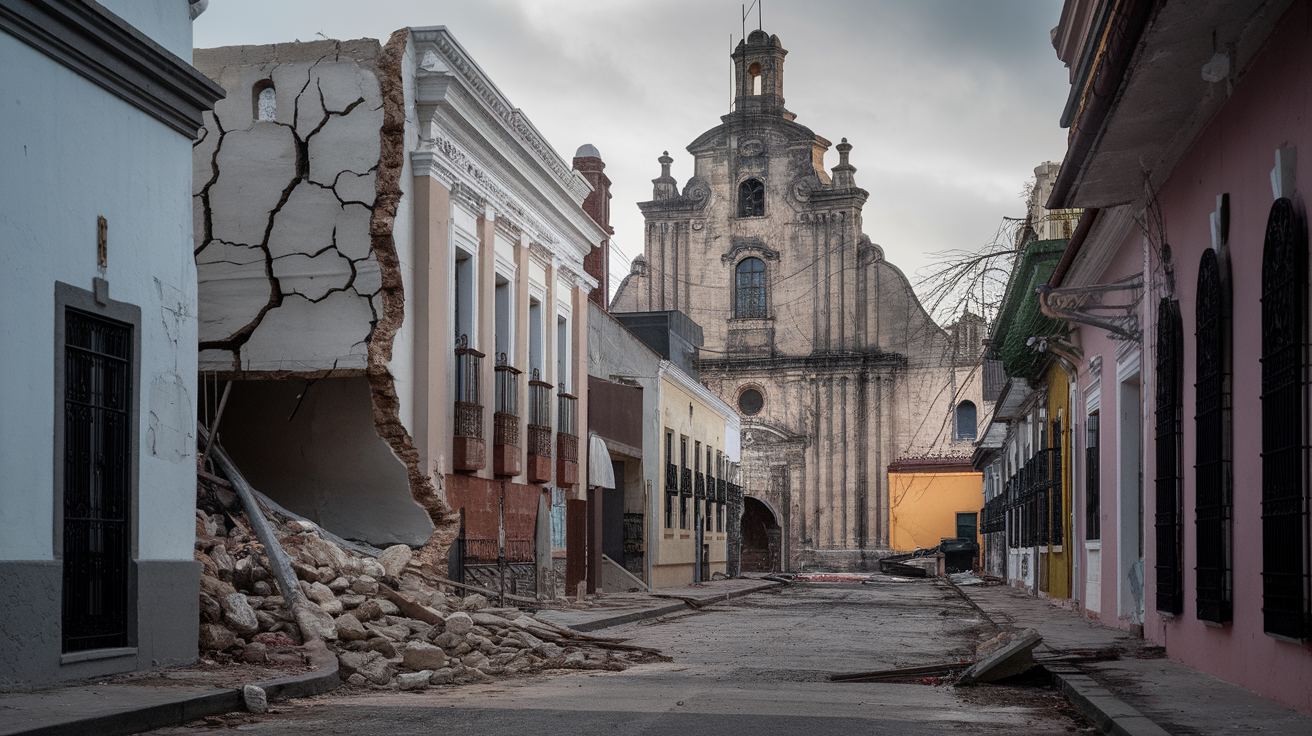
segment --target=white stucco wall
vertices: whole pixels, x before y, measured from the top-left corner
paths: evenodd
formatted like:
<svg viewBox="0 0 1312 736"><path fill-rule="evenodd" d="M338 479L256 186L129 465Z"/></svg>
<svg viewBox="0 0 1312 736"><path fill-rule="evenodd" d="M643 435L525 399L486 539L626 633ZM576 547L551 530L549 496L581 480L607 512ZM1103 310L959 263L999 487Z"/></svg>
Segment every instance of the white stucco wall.
<svg viewBox="0 0 1312 736"><path fill-rule="evenodd" d="M150 509L139 517L138 559L191 559L194 536L194 405L196 374L196 275L191 253L191 141L13 37L0 32L0 208L0 369L6 377L0 390L0 560L44 560L53 559L53 438L63 402L54 396L54 292L56 280L90 291L97 275L109 280L111 299L141 307L140 383L134 389L138 404L139 509ZM190 31L185 0L157 18L168 42L190 47ZM108 267L102 272L97 268L96 230L98 214L108 219ZM138 2L106 2L113 11ZM84 144L89 134L102 143Z"/></svg>
<svg viewBox="0 0 1312 736"><path fill-rule="evenodd" d="M245 371L364 370L371 326L381 312L381 274L369 237L383 114L378 79L372 68L379 50L376 41L363 40L344 47L333 42L200 50L195 64L229 93L205 118L204 138L194 150L196 260L200 281L200 339L203 346L226 344L230 349L202 351L201 365L204 370L231 370L236 356ZM275 120L256 120L253 103L256 87L271 80L276 96ZM304 170L298 170L298 147L305 153ZM406 232L397 243L410 241Z"/></svg>

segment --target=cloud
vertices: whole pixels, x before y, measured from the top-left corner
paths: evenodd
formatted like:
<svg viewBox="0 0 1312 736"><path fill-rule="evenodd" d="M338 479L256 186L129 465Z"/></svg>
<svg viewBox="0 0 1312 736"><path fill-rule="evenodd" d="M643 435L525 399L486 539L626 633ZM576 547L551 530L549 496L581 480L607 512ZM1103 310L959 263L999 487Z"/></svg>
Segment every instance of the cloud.
<svg viewBox="0 0 1312 736"><path fill-rule="evenodd" d="M1066 133L1056 124L1068 90L1067 73L1051 48L1048 31L1058 22L1061 0L818 0L786 3L773 0L764 6L764 30L779 35L789 52L785 68L785 99L800 122L830 140L850 139L858 184L871 192L864 216L864 229L908 275L928 265L927 252L980 246L993 235L1000 217L1024 212L1017 192L1042 160L1062 160ZM275 43L296 39L372 37L382 39L404 25L446 25L514 105L518 105L567 161L583 142L598 146L613 184L612 214L616 243L628 259L641 252L642 219L635 203L651 197L650 180L660 173L655 159L665 149L675 157L674 174L682 183L692 174L692 159L683 148L727 113L730 93L729 45L741 37L740 3L687 0L585 2L573 0L487 0L480 2L301 0L219 0L194 23L196 46ZM627 272L626 262L613 262L615 272Z"/></svg>

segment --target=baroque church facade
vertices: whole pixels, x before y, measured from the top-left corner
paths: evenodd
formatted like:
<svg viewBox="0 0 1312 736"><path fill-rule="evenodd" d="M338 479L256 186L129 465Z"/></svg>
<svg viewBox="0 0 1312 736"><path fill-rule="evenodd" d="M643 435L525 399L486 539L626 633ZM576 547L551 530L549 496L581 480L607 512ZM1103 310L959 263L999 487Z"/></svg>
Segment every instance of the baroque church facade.
<svg viewBox="0 0 1312 736"><path fill-rule="evenodd" d="M784 49L777 36L753 31L733 52L737 88L734 109L687 147L695 160L693 175L681 190L671 174L672 157L663 154L651 201L638 203L645 217L644 254L635 258L611 305L613 313L681 310L704 329L699 364L703 383L741 413L744 514L761 503L769 532L773 569L864 569L889 550L889 465L900 459L969 456L983 414L979 373L983 322L969 315L945 331L920 304L906 277L862 231L862 211L869 194L857 186L847 139L836 146L840 162L828 173L823 162L831 143L796 121L783 102ZM744 539L744 558L752 541Z"/></svg>

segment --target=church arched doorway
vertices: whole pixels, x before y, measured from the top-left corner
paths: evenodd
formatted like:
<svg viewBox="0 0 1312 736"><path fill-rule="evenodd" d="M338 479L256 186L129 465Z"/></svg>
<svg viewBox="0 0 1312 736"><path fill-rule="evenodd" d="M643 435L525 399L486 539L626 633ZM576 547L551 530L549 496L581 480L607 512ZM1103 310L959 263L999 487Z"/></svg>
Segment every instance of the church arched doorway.
<svg viewBox="0 0 1312 736"><path fill-rule="evenodd" d="M767 505L758 499L744 495L741 526L742 540L741 572L768 572L781 570L780 559L781 530L775 515Z"/></svg>

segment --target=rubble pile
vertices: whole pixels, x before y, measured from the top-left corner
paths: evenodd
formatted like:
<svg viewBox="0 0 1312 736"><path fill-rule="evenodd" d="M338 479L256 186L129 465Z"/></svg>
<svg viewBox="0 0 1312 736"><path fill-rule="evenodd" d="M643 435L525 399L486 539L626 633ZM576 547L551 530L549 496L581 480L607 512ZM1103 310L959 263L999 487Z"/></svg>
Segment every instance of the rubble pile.
<svg viewBox="0 0 1312 736"><path fill-rule="evenodd" d="M476 682L509 675L555 669L623 670L633 663L661 658L657 650L625 644L620 640L588 636L533 617L516 608L494 607L483 594L454 595L455 586L436 580L436 573L416 561L409 546L396 545L371 556L336 543L311 522L266 512L307 602L299 616L278 586L263 547L249 525L237 497L222 480L212 476L198 484L195 557L203 566L200 589L200 646L202 657L217 661L303 666L305 660L298 645L311 638L322 639L339 660L341 676L354 686L412 690L440 684Z"/></svg>

